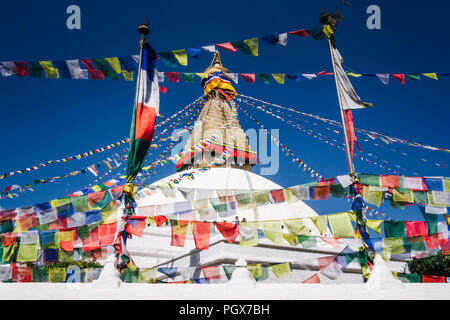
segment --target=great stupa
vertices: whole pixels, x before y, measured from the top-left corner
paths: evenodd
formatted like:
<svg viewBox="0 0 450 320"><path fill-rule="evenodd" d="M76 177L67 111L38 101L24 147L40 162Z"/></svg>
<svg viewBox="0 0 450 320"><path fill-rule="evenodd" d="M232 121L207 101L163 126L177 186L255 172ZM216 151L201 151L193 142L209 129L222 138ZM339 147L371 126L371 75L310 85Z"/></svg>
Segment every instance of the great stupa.
<svg viewBox="0 0 450 320"><path fill-rule="evenodd" d="M252 167L257 163L256 152L250 150L248 139L240 125L233 101L236 92L228 75L230 71L223 66L218 50L209 67L204 70L202 84L204 92L204 104L176 167L177 172L154 183L148 188L141 189L140 193L152 196L137 197L137 216L149 206L156 206L155 211L175 203L225 196L240 191L271 190L284 188L274 182L252 172ZM316 273L318 269L317 258L337 254L341 249L336 249L325 243L309 249L303 248L301 244L294 245L285 240L276 244L263 237L259 238L257 247L240 247L239 236L234 243L228 243L216 228L211 228L210 243L208 250L196 250L191 227L189 227L184 247L171 246L171 225L156 226L148 222L142 237L134 237L127 242L128 251L136 265L141 268L166 267L192 267L226 265L234 264L238 260L253 264L269 265L274 263L291 262L292 274L279 280L272 275L265 281L282 282L301 282ZM263 221L292 219L319 216L316 212L302 201L296 200L244 208L228 208L227 212L218 214L212 204L208 202L192 211L184 213L185 219L205 221ZM363 282L359 264L353 261L333 283ZM332 236L329 230L322 235L312 221L304 218L304 223L311 235ZM179 181L174 188L160 188L173 180ZM391 261L391 268L398 269L404 264ZM180 272L175 280L186 280ZM197 150L195 146L204 142L203 148ZM321 281L326 283L332 281L324 277ZM287 234L286 227L282 227ZM228 157L223 156L224 151Z"/></svg>

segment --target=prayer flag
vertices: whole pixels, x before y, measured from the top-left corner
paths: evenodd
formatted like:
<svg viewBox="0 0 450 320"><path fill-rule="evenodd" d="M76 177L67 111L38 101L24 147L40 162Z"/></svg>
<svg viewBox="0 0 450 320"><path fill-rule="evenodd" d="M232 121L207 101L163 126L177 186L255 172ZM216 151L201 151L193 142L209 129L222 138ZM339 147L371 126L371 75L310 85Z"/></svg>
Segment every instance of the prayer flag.
<svg viewBox="0 0 450 320"><path fill-rule="evenodd" d="M210 224L211 223L207 222L194 221L193 234L195 244L197 249L202 250L208 249L209 247L210 233Z"/></svg>
<svg viewBox="0 0 450 320"><path fill-rule="evenodd" d="M336 237L347 238L351 238L355 236L354 229L350 221L350 219L347 212L343 212L343 213L328 215L328 221L329 221L332 232L332 234Z"/></svg>
<svg viewBox="0 0 450 320"><path fill-rule="evenodd" d="M233 52L233 53L237 51L237 49L229 42L225 43L217 44L215 46L229 51Z"/></svg>
<svg viewBox="0 0 450 320"><path fill-rule="evenodd" d="M220 270L220 266L208 266L204 267L201 267L202 270L205 278L207 280L216 279L220 279L221 277Z"/></svg>
<svg viewBox="0 0 450 320"><path fill-rule="evenodd" d="M176 50L172 51L172 52L174 56L177 60L180 65L186 66L188 63L187 55L187 51L184 49L179 49L181 50Z"/></svg>
<svg viewBox="0 0 450 320"><path fill-rule="evenodd" d="M299 218L295 219L289 219L283 220L283 222L289 232L295 235L310 235L310 231L304 224L303 219Z"/></svg>
<svg viewBox="0 0 450 320"><path fill-rule="evenodd" d="M171 82L179 82L179 77L180 73L178 72L166 72L167 77L168 77Z"/></svg>
<svg viewBox="0 0 450 320"><path fill-rule="evenodd" d="M28 76L28 66L26 62L14 62L15 68L15 75L20 77L23 76Z"/></svg>
<svg viewBox="0 0 450 320"><path fill-rule="evenodd" d="M400 187L400 183L399 176L389 175L380 175L380 185L381 187L396 188Z"/></svg>
<svg viewBox="0 0 450 320"><path fill-rule="evenodd" d="M412 203L414 202L413 193L411 190L412 189L400 188L394 188L393 191L393 200L399 202L405 202Z"/></svg>
<svg viewBox="0 0 450 320"><path fill-rule="evenodd" d="M248 47L253 56L258 56L259 39L257 38L251 38L253 39L248 39L244 40L244 42Z"/></svg>
<svg viewBox="0 0 450 320"><path fill-rule="evenodd" d="M160 51L159 56L161 60L164 64L165 65L169 67L176 67L180 64L179 63L173 52L161 52ZM156 53L154 53L155 55L155 60L156 58Z"/></svg>
<svg viewBox="0 0 450 320"><path fill-rule="evenodd" d="M403 84L405 83L405 74L391 74L391 76L398 80Z"/></svg>
<svg viewBox="0 0 450 320"><path fill-rule="evenodd" d="M404 237L406 236L405 229L405 221L385 221L384 224L385 237L387 238L396 237Z"/></svg>
<svg viewBox="0 0 450 320"><path fill-rule="evenodd" d="M423 75L430 78L437 80L438 80L436 73L422 73L422 75Z"/></svg>
<svg viewBox="0 0 450 320"><path fill-rule="evenodd" d="M389 82L389 74L376 74L377 78L384 84L387 85Z"/></svg>
<svg viewBox="0 0 450 320"><path fill-rule="evenodd" d="M421 236L426 235L428 234L427 227L425 221L405 221L406 236L409 237Z"/></svg>
<svg viewBox="0 0 450 320"><path fill-rule="evenodd" d="M146 223L146 217L129 216L126 222L125 229L127 233L135 235L139 237L142 237L143 231L145 227Z"/></svg>
<svg viewBox="0 0 450 320"><path fill-rule="evenodd" d="M104 75L102 71L100 70L96 70L94 67L94 65L91 59L81 59L81 61L83 64L88 70L90 77L90 79L95 80L104 80Z"/></svg>
<svg viewBox="0 0 450 320"><path fill-rule="evenodd" d="M293 35L297 36L304 37L305 37L309 34L306 29L300 29L302 30L291 31L287 33Z"/></svg>
<svg viewBox="0 0 450 320"><path fill-rule="evenodd" d="M262 230L265 237L267 238L275 244L279 245L283 245L284 243L282 235L281 223L280 219L275 221L261 221Z"/></svg>
<svg viewBox="0 0 450 320"><path fill-rule="evenodd" d="M38 63L40 62L33 61L31 62L27 62L28 66L28 75L32 77L41 77L43 70L42 66Z"/></svg>
<svg viewBox="0 0 450 320"><path fill-rule="evenodd" d="M278 84L284 84L285 78L285 74L272 74L273 77Z"/></svg>
<svg viewBox="0 0 450 320"><path fill-rule="evenodd" d="M285 262L280 264L272 265L269 267L274 274L279 278L282 276L289 274L292 272L291 264L289 262Z"/></svg>
<svg viewBox="0 0 450 320"><path fill-rule="evenodd" d="M320 279L318 273L315 274L307 279L301 282L302 283L320 283Z"/></svg>
<svg viewBox="0 0 450 320"><path fill-rule="evenodd" d="M363 198L365 202L375 205L378 207L380 207L383 195L383 192L379 191L371 191L370 188L371 187L365 186L363 188Z"/></svg>
<svg viewBox="0 0 450 320"><path fill-rule="evenodd" d="M44 70L46 75L46 78L52 78L54 79L59 78L59 74L58 69L54 68L52 62L53 61L39 61L39 62L41 66Z"/></svg>
<svg viewBox="0 0 450 320"><path fill-rule="evenodd" d="M264 84L270 84L270 74L258 74L259 77L263 80Z"/></svg>
<svg viewBox="0 0 450 320"><path fill-rule="evenodd" d="M243 79L248 83L254 83L255 81L255 74L244 74L242 73L240 74Z"/></svg>
<svg viewBox="0 0 450 320"><path fill-rule="evenodd" d="M310 217L309 218L314 224L317 228L320 234L323 235L326 233L328 224L327 223L327 216L325 215L322 216Z"/></svg>
<svg viewBox="0 0 450 320"><path fill-rule="evenodd" d="M112 69L111 70L110 65L108 62L105 58L93 58L92 60L94 63L101 71L104 75L111 78L115 80L118 80L119 78L118 74Z"/></svg>
<svg viewBox="0 0 450 320"><path fill-rule="evenodd" d="M251 222L240 222L239 227L240 245L245 247L256 246L258 243L258 223L257 221L253 221Z"/></svg>
<svg viewBox="0 0 450 320"><path fill-rule="evenodd" d="M223 236L229 243L233 243L239 234L239 228L238 224L235 224L231 222L216 222L218 221L214 222L216 227L220 231Z"/></svg>
<svg viewBox="0 0 450 320"><path fill-rule="evenodd" d="M145 160L149 148L153 138L156 115L159 114L159 87L157 77L157 71L155 67L156 57L156 53L147 42L145 42L142 54L142 60L140 74L140 80L135 104L133 109L133 113L130 134L130 149L128 157L127 174L127 182L132 182L141 169Z"/></svg>
<svg viewBox="0 0 450 320"><path fill-rule="evenodd" d="M191 56L193 58L199 58L200 52L200 48L189 48L186 50L190 57Z"/></svg>
<svg viewBox="0 0 450 320"><path fill-rule="evenodd" d="M185 243L187 230L189 225L189 221L185 220L170 220L172 233L171 236L171 245L173 246L184 247Z"/></svg>

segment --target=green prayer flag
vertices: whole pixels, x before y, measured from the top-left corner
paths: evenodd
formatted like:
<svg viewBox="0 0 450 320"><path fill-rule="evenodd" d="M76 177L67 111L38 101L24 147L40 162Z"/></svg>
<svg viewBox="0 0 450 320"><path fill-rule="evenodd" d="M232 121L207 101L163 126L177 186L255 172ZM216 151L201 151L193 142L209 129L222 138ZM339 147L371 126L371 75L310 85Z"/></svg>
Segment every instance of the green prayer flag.
<svg viewBox="0 0 450 320"><path fill-rule="evenodd" d="M396 237L404 237L406 236L405 227L405 221L385 221L384 224L385 237L387 238Z"/></svg>
<svg viewBox="0 0 450 320"><path fill-rule="evenodd" d="M236 268L236 266L235 265L231 265L229 266L223 266L223 269L226 276L228 280L230 280L232 276L232 274Z"/></svg>
<svg viewBox="0 0 450 320"><path fill-rule="evenodd" d="M397 273L397 277L401 282L406 283L421 283L421 275L415 274Z"/></svg>
<svg viewBox="0 0 450 320"><path fill-rule="evenodd" d="M84 212L92 210L92 209L89 204L88 199L88 195L84 195L80 196L72 197L71 200L72 205L74 208L76 212Z"/></svg>
<svg viewBox="0 0 450 320"><path fill-rule="evenodd" d="M61 248L59 250L58 257L58 261L61 262L70 262L74 261L74 251L66 251Z"/></svg>
<svg viewBox="0 0 450 320"><path fill-rule="evenodd" d="M321 26L313 28L307 29L306 28L306 32L310 35L316 40L325 39L325 35L323 32L323 27Z"/></svg>
<svg viewBox="0 0 450 320"><path fill-rule="evenodd" d="M425 208L423 207L419 207L422 213L427 224L428 233L431 234L439 233L438 232L438 215L434 214L430 214L425 212Z"/></svg>
<svg viewBox="0 0 450 320"><path fill-rule="evenodd" d="M176 67L179 65L178 60L177 60L172 52L160 52L159 55L161 60L166 66L171 67Z"/></svg>
<svg viewBox="0 0 450 320"><path fill-rule="evenodd" d="M49 269L45 267L34 267L32 270L32 281L35 282L48 282L48 271Z"/></svg>
<svg viewBox="0 0 450 320"><path fill-rule="evenodd" d="M8 233L13 231L13 224L12 220L6 220L0 224L0 233Z"/></svg>
<svg viewBox="0 0 450 320"><path fill-rule="evenodd" d="M195 73L181 73L182 79L183 77L184 82L189 83L194 83L195 75Z"/></svg>
<svg viewBox="0 0 450 320"><path fill-rule="evenodd" d="M81 239L87 239L89 236L90 231L88 226L81 226L77 227L77 236Z"/></svg>
<svg viewBox="0 0 450 320"><path fill-rule="evenodd" d="M251 49L250 48L247 43L246 43L243 40L239 41L231 42L232 45L237 49L248 55L252 55Z"/></svg>
<svg viewBox="0 0 450 320"><path fill-rule="evenodd" d="M333 197L338 198L344 198L348 195L349 191L349 187L344 188L341 184L333 184L335 185L330 185L330 193Z"/></svg>
<svg viewBox="0 0 450 320"><path fill-rule="evenodd" d="M117 80L119 79L119 75L111 68L110 69L110 65L108 62L105 58L95 58L91 59L98 68L104 75L111 78L115 80Z"/></svg>
<svg viewBox="0 0 450 320"><path fill-rule="evenodd" d="M28 75L32 77L41 77L42 75L43 69L39 62L35 61L31 61L33 62L27 62L28 66Z"/></svg>
<svg viewBox="0 0 450 320"><path fill-rule="evenodd" d="M130 283L137 283L139 278L139 268L137 268L133 271L127 268L125 268L121 270L120 278L123 282Z"/></svg>
<svg viewBox="0 0 450 320"><path fill-rule="evenodd" d="M382 186L380 184L380 177L379 175L365 174L361 174L360 177L360 183L364 185L378 186Z"/></svg>
<svg viewBox="0 0 450 320"><path fill-rule="evenodd" d="M297 237L299 241L302 245L303 248L309 248L316 247L316 242L317 244L316 237L312 236L298 235Z"/></svg>
<svg viewBox="0 0 450 320"><path fill-rule="evenodd" d="M407 77L413 80L420 80L420 75L418 74L406 74Z"/></svg>
<svg viewBox="0 0 450 320"><path fill-rule="evenodd" d="M239 193L234 195L238 203L238 207L244 207L248 206L251 202L251 194L249 193Z"/></svg>
<svg viewBox="0 0 450 320"><path fill-rule="evenodd" d="M271 76L270 74L258 74L259 77L263 80L264 84L270 84L270 80Z"/></svg>
<svg viewBox="0 0 450 320"><path fill-rule="evenodd" d="M414 203L423 204L428 204L427 195L426 191L413 191L413 195Z"/></svg>

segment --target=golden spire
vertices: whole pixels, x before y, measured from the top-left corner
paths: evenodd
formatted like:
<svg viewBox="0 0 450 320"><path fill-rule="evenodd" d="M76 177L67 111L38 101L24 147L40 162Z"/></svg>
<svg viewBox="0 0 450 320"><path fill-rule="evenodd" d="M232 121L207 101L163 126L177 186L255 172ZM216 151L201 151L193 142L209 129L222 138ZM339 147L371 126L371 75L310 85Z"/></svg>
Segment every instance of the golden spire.
<svg viewBox="0 0 450 320"><path fill-rule="evenodd" d="M215 72L219 72L221 71L224 73L230 73L230 70L224 67L222 63L220 54L218 50L216 50L216 51L209 67L204 70L203 73L211 74Z"/></svg>

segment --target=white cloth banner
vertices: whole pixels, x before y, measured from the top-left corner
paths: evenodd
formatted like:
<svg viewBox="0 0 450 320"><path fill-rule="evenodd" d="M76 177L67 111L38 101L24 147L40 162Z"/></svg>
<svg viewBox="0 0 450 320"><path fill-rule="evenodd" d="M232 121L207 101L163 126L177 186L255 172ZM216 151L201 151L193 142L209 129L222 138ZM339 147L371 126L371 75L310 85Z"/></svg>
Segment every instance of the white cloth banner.
<svg viewBox="0 0 450 320"><path fill-rule="evenodd" d="M405 189L406 188L417 190L423 190L422 178L420 177L402 177L402 185Z"/></svg>
<svg viewBox="0 0 450 320"><path fill-rule="evenodd" d="M342 67L343 59L338 50L332 47L331 49L332 53L332 57L337 85L338 94L340 97L341 102L341 106L343 110L352 109L358 109L365 108L360 98L356 93L354 89L345 72Z"/></svg>
<svg viewBox="0 0 450 320"><path fill-rule="evenodd" d="M285 46L287 45L288 39L288 34L286 33L282 33L278 35L278 39L277 44L279 44Z"/></svg>
<svg viewBox="0 0 450 320"><path fill-rule="evenodd" d="M65 60L67 66L72 79L88 79L88 70L80 68L79 60L77 59L73 60Z"/></svg>
<svg viewBox="0 0 450 320"><path fill-rule="evenodd" d="M353 182L352 178L348 175L341 175L336 177L339 183L345 188L353 183Z"/></svg>

